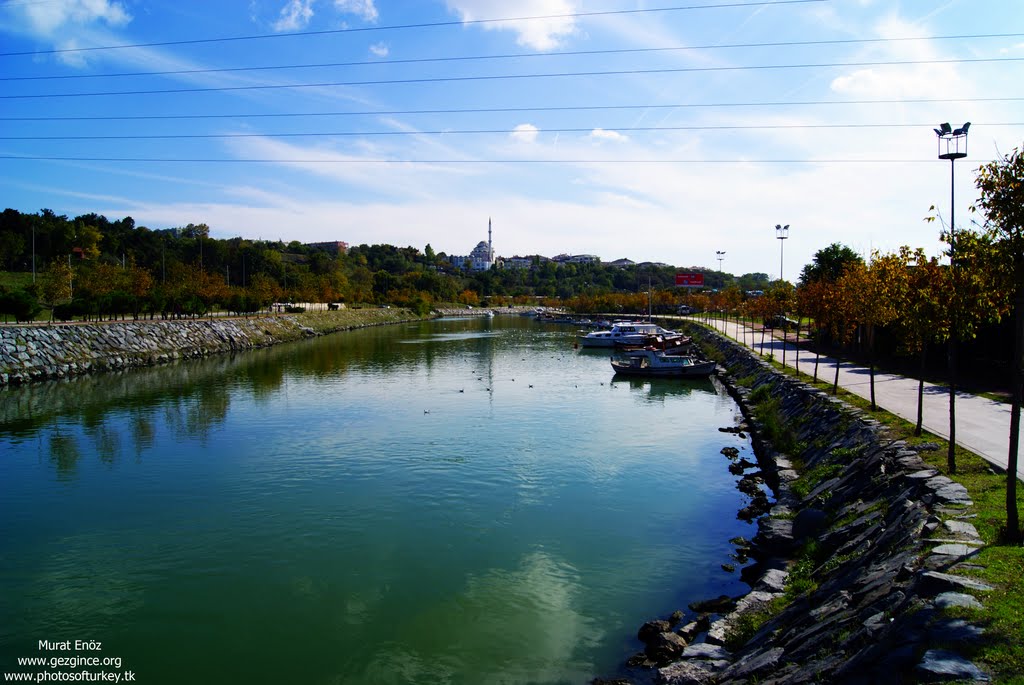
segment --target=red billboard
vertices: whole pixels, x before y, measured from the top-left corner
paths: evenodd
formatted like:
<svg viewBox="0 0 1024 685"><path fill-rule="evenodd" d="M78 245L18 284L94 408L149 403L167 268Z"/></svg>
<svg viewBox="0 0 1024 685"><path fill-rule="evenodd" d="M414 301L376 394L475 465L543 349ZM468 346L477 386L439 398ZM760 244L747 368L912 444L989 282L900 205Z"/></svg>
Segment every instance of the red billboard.
<svg viewBox="0 0 1024 685"><path fill-rule="evenodd" d="M675 277L675 285L679 287L704 287L704 273L677 273Z"/></svg>

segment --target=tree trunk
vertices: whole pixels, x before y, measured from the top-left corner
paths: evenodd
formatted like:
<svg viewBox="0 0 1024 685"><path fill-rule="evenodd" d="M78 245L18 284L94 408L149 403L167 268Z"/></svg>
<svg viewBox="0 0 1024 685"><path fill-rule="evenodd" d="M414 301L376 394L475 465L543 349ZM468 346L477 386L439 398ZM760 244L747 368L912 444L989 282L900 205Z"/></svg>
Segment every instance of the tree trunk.
<svg viewBox="0 0 1024 685"><path fill-rule="evenodd" d="M833 388L832 392L833 396L837 395L838 385L840 366L840 360L837 355L836 361L834 381Z"/></svg>
<svg viewBox="0 0 1024 685"><path fill-rule="evenodd" d="M1012 391L1010 440L1007 464L1006 509L1007 520L1006 525L1006 533L1007 541L1016 544L1020 543L1022 538L1017 507L1017 478L1020 429L1020 418L1022 398L1024 366L1022 358L1024 354L1024 281L1018 276L1015 292L1014 337L1014 355L1012 375Z"/></svg>
<svg viewBox="0 0 1024 685"><path fill-rule="evenodd" d="M956 473L955 443L956 437L955 406L956 385L957 337L955 334L950 337L948 354L949 372L950 376L949 381L949 432L947 458L947 468L950 474Z"/></svg>
<svg viewBox="0 0 1024 685"><path fill-rule="evenodd" d="M922 433L923 423L923 400L924 378L926 367L926 357L928 344L926 340L922 345L920 360L917 412L917 420L914 432L914 435L919 437Z"/></svg>
<svg viewBox="0 0 1024 685"><path fill-rule="evenodd" d="M787 331L787 327L784 326L782 329L783 330L782 337L782 366L784 371L786 365L786 353Z"/></svg>
<svg viewBox="0 0 1024 685"><path fill-rule="evenodd" d="M799 377L799 338L800 332L799 317L795 332L795 340L794 344L795 348L794 356L794 363L797 377Z"/></svg>

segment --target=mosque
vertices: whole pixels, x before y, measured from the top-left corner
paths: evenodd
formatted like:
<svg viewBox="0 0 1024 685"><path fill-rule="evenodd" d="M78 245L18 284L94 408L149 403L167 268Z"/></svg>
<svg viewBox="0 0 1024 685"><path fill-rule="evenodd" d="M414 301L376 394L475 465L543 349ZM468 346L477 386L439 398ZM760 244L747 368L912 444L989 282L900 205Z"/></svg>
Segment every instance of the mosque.
<svg viewBox="0 0 1024 685"><path fill-rule="evenodd" d="M466 268L471 271L485 271L491 269L495 264L495 258L492 241L492 229L491 220L489 217L488 222L488 237L487 241L480 241L470 254L465 256L449 256L448 259L452 265L461 268Z"/></svg>

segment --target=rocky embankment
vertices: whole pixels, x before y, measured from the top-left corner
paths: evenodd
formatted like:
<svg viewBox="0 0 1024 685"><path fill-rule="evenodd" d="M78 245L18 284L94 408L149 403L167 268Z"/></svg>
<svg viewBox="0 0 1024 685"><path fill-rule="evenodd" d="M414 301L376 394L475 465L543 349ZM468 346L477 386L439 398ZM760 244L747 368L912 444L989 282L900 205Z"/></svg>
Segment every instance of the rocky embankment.
<svg viewBox="0 0 1024 685"><path fill-rule="evenodd" d="M758 532L752 541L737 540L739 556L754 560L742 573L753 589L747 596L691 605L694 620L682 626L686 615L677 611L670 620L648 622L638 635L647 647L630 662L656 668L656 682L674 684L896 683L989 680L988 676L960 653L982 637L982 628L962 618L980 606L975 595L993 589L970 577L976 553L983 544L971 522L973 508L966 489L926 465L914 449L887 438L885 431L865 414L775 370L744 348L712 332L694 327L691 332L725 370L722 376L742 408L746 424L731 430L750 430L759 462L742 480L768 483L776 497L758 521Z"/></svg>
<svg viewBox="0 0 1024 685"><path fill-rule="evenodd" d="M36 381L62 378L96 372L149 366L225 352L257 348L352 328L400 322L418 318L409 311L400 309L362 309L242 318L186 319L19 326L0 326L0 387Z"/></svg>

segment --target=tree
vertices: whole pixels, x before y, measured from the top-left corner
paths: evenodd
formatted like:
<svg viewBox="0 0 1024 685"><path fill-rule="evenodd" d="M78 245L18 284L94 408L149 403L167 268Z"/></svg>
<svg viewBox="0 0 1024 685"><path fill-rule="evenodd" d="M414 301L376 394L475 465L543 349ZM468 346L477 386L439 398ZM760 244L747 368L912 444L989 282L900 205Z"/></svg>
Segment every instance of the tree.
<svg viewBox="0 0 1024 685"><path fill-rule="evenodd" d="M827 285L826 281L820 280L802 284L798 287L796 293L796 311L800 317L807 317L814 322L815 330L814 336L818 344L814 345L815 353L815 361L813 379L816 383L818 379L818 369L820 357L820 344L822 340L827 315L825 307L825 298Z"/></svg>
<svg viewBox="0 0 1024 685"><path fill-rule="evenodd" d="M863 263L863 259L852 249L838 243L834 243L818 251L814 255L812 263L804 266L798 283L805 284L820 280L836 281L841 277L847 265L854 263Z"/></svg>
<svg viewBox="0 0 1024 685"><path fill-rule="evenodd" d="M1007 520L1005 534L1008 541L1019 544L1022 538L1016 500L1017 476L1019 455L1020 417L1024 378L1024 154L1019 147L1002 158L982 166L976 179L976 186L981 194L977 205L985 212L987 233L995 241L996 251L1005 258L1001 263L1008 264L1013 290L1014 326L1014 350L1012 368L1012 382L1011 417L1007 466L1006 507Z"/></svg>
<svg viewBox="0 0 1024 685"><path fill-rule="evenodd" d="M41 290L42 294L42 301L51 311L51 322L53 319L53 308L57 303L71 299L73 271L65 259L57 258L52 261L45 272Z"/></svg>
<svg viewBox="0 0 1024 685"><path fill-rule="evenodd" d="M949 274L949 270L941 266L936 257L927 258L922 248L912 250L907 246L902 246L897 253L887 255L882 267L885 271L884 277L889 283L887 294L893 308L899 315L890 323L897 338L900 350L906 354L918 356L920 366L918 384L917 416L914 435L921 436L923 428L923 399L928 347L930 343L947 338L949 326L948 311L945 305Z"/></svg>
<svg viewBox="0 0 1024 685"><path fill-rule="evenodd" d="M896 318L897 313L894 302L900 298L905 282L905 267L898 257L882 256L875 254L870 265L866 265L862 262L851 262L847 264L839 283L846 291L850 299L851 316L860 327L869 359L870 397L871 409L876 410L875 381L875 353L874 336L877 328L888 324Z"/></svg>

